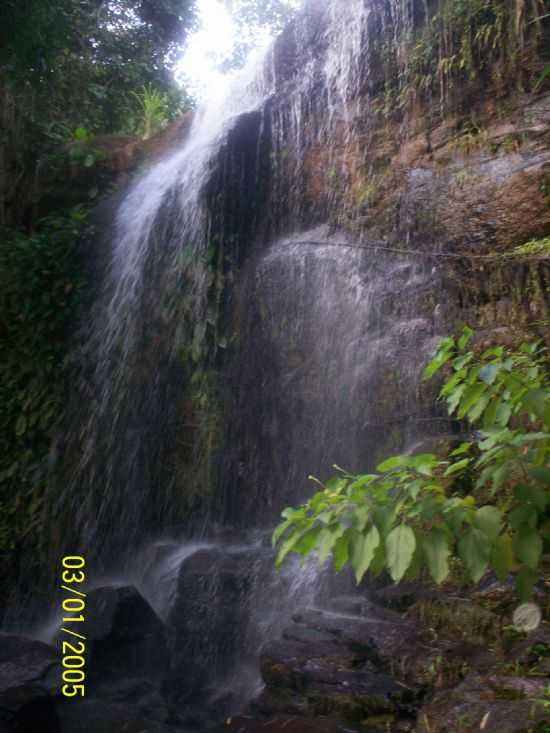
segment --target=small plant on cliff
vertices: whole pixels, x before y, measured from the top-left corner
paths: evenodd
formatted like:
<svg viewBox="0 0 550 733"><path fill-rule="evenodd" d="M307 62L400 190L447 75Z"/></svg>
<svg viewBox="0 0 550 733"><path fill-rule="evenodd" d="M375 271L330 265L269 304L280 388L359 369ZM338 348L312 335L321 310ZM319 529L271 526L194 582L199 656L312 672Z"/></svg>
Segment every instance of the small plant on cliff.
<svg viewBox="0 0 550 733"><path fill-rule="evenodd" d="M169 121L168 102L167 96L155 89L150 85L144 85L139 92L131 92L130 95L137 104L138 112L136 123L136 131L143 140L149 139L166 127Z"/></svg>
<svg viewBox="0 0 550 733"><path fill-rule="evenodd" d="M537 580L544 543L550 541L548 510L550 503L550 384L546 351L539 343L525 343L516 352L498 346L478 355L467 348L473 332L467 327L459 339L447 338L440 342L435 355L423 373L428 379L441 369L451 367L451 374L441 389L440 396L447 404L449 413L477 428L470 443L465 441L443 458L428 453L394 456L381 463L373 474L353 475L335 466L340 474L326 483L308 502L298 508L287 508L272 538L278 549L277 566L292 552L305 556L316 550L321 562L331 555L337 571L350 562L359 583L368 569L376 574L386 568L396 583L406 576L414 578L425 565L436 583L442 583L450 573L449 559L456 557L462 562L466 577L477 583L490 567L503 580L514 570L517 590L522 599L530 598ZM475 481L470 494L464 496L458 485L470 482Z"/></svg>

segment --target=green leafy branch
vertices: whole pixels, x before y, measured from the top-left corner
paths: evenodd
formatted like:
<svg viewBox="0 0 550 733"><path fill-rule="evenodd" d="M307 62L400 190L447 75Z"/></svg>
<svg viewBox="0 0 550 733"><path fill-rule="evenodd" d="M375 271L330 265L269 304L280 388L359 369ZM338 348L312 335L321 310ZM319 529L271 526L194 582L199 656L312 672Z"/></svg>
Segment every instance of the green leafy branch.
<svg viewBox="0 0 550 733"><path fill-rule="evenodd" d="M450 368L450 375L440 390L440 398L446 401L449 415L481 427L470 442L464 442L443 458L427 453L391 457L378 465L375 473L354 476L336 466L339 475L325 484L314 479L322 489L300 508L287 508L273 536L278 567L290 552L305 556L316 550L320 563L331 555L337 571L349 562L359 583L368 570L376 574L386 568L394 581L417 576L424 566L437 584L449 577L451 557L461 560L466 577L477 583L490 567L502 580L515 570L517 591L521 598L531 598L545 544L550 541L550 523L548 519L550 472L550 396L545 349L538 343L525 343L515 352L500 346L477 355L467 347L474 332L466 327L458 340L449 337L440 342L435 355L423 373L427 380L443 368ZM474 492L464 497L455 489L457 477L475 476Z"/></svg>

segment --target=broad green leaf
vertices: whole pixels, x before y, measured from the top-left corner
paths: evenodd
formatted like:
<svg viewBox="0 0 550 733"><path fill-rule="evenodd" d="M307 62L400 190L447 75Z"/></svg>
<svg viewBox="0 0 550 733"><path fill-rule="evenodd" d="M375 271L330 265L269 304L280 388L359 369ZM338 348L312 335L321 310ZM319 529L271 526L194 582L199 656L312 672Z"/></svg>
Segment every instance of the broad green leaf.
<svg viewBox="0 0 550 733"><path fill-rule="evenodd" d="M304 556L308 555L317 545L322 528L320 527L314 527L304 532L300 537L297 543L293 546L292 550Z"/></svg>
<svg viewBox="0 0 550 733"><path fill-rule="evenodd" d="M436 527L431 530L429 535L423 539L422 546L423 550L430 573L434 581L438 584L442 583L447 577L449 572L448 558L450 554L450 549L447 534L443 529Z"/></svg>
<svg viewBox="0 0 550 733"><path fill-rule="evenodd" d="M286 520L286 521L278 525L274 531L272 537L272 547L275 547L281 537L291 524L291 520Z"/></svg>
<svg viewBox="0 0 550 733"><path fill-rule="evenodd" d="M435 455L425 453L427 454L417 454L409 457L408 465L412 467L421 474L427 476L432 476L434 468L438 462Z"/></svg>
<svg viewBox="0 0 550 733"><path fill-rule="evenodd" d="M545 432L531 432L526 434L524 433L519 433L510 441L511 445L522 447L529 443L535 442L548 441L550 438L550 434Z"/></svg>
<svg viewBox="0 0 550 733"><path fill-rule="evenodd" d="M467 373L467 369L463 369L454 373L452 377L444 384L440 391L439 396L445 398L456 388L459 383L463 380Z"/></svg>
<svg viewBox="0 0 550 733"><path fill-rule="evenodd" d="M285 519L294 520L299 518L303 518L305 516L305 512L303 508L296 509L291 507L286 507L280 515Z"/></svg>
<svg viewBox="0 0 550 733"><path fill-rule="evenodd" d="M507 464L505 462L495 470L492 475L492 493L494 494L498 488L502 485L505 480L507 476L508 470Z"/></svg>
<svg viewBox="0 0 550 733"><path fill-rule="evenodd" d="M94 155L92 154L87 154L84 160L84 167L89 168L93 166L95 164L96 160Z"/></svg>
<svg viewBox="0 0 550 733"><path fill-rule="evenodd" d="M487 385L478 383L468 387L464 393L460 402L460 406L457 415L460 420L468 413L470 409L481 397L487 389Z"/></svg>
<svg viewBox="0 0 550 733"><path fill-rule="evenodd" d="M467 353L467 354L459 356L453 360L452 364L454 369L460 372L464 371L464 367L468 365L472 361L473 357L473 353Z"/></svg>
<svg viewBox="0 0 550 733"><path fill-rule="evenodd" d="M319 562L323 563L328 557L337 541L344 533L346 531L344 525L337 525L336 527L324 528L321 533L319 540L318 551Z"/></svg>
<svg viewBox="0 0 550 733"><path fill-rule="evenodd" d="M536 527L538 522L538 513L535 507L529 504L523 504L509 513L508 518L508 522L511 527L516 530L520 530L524 527L530 528L532 529Z"/></svg>
<svg viewBox="0 0 550 733"><path fill-rule="evenodd" d="M493 395L484 413L483 418L483 429L488 430L495 427L496 423L497 414L497 410L499 405L499 400Z"/></svg>
<svg viewBox="0 0 550 733"><path fill-rule="evenodd" d="M395 507L391 505L386 506L377 506L373 507L371 512L373 521L376 525L381 535L384 537L390 532L395 516Z"/></svg>
<svg viewBox="0 0 550 733"><path fill-rule="evenodd" d="M514 541L514 548L516 556L526 565L533 569L537 568L542 552L543 546L542 539L539 533L534 529L524 527L519 532Z"/></svg>
<svg viewBox="0 0 550 733"><path fill-rule="evenodd" d="M529 390L522 398L523 403L531 413L544 420L545 416L545 401L548 397L548 390L540 390Z"/></svg>
<svg viewBox="0 0 550 733"><path fill-rule="evenodd" d="M510 405L505 401L501 400L498 405L496 412L496 421L499 426L504 427L507 425L512 413Z"/></svg>
<svg viewBox="0 0 550 733"><path fill-rule="evenodd" d="M470 327L466 325L463 330L462 334L458 341L458 346L460 350L463 350L467 345L473 336L474 332Z"/></svg>
<svg viewBox="0 0 550 733"><path fill-rule="evenodd" d="M448 362L452 355L452 351L451 350L454 345L454 339L450 338L441 341L438 346L438 351L434 357L425 368L423 372L423 379L430 379L444 364Z"/></svg>
<svg viewBox="0 0 550 733"><path fill-rule="evenodd" d="M465 533L458 543L459 554L464 564L468 574L474 583L478 582L486 571L489 562L491 543L487 536L477 528L471 527Z"/></svg>
<svg viewBox="0 0 550 733"><path fill-rule="evenodd" d="M450 392L446 399L448 407L448 415L454 413L458 406L463 395L467 388L467 384L460 384L459 386Z"/></svg>
<svg viewBox="0 0 550 733"><path fill-rule="evenodd" d="M466 458L452 464L448 467L444 473L444 476L447 477L452 475L462 470L468 466L471 460L472 459Z"/></svg>
<svg viewBox="0 0 550 733"><path fill-rule="evenodd" d="M362 533L369 519L370 511L368 506L360 506L354 511L353 518L353 524L355 529Z"/></svg>
<svg viewBox="0 0 550 733"><path fill-rule="evenodd" d="M282 542L277 553L275 561L275 566L279 568L287 555L292 551L294 547L300 539L302 533L296 530Z"/></svg>
<svg viewBox="0 0 550 733"><path fill-rule="evenodd" d="M384 473L400 466L408 465L409 460L409 456L393 456L380 463L375 469L381 473Z"/></svg>
<svg viewBox="0 0 550 733"><path fill-rule="evenodd" d="M467 417L470 422L476 422L481 416L484 412L488 405L490 400L490 394L485 393L473 406L467 413Z"/></svg>
<svg viewBox="0 0 550 733"><path fill-rule="evenodd" d="M375 551L373 559L370 565L370 571L374 576L378 576L386 567L386 558L385 547L384 542L380 542L378 546Z"/></svg>
<svg viewBox="0 0 550 733"><path fill-rule="evenodd" d="M508 576L514 564L514 554L512 544L512 537L506 533L496 539L491 550L490 563L500 581L504 581Z"/></svg>
<svg viewBox="0 0 550 733"><path fill-rule="evenodd" d="M348 495L352 495L357 491L361 490L373 483L377 478L378 480L378 475L374 474L369 474L365 475L357 476L355 480L350 483L347 490Z"/></svg>
<svg viewBox="0 0 550 733"><path fill-rule="evenodd" d="M345 532L342 536L338 538L333 547L333 560L334 566L337 572L341 570L348 560L349 556L349 533Z"/></svg>
<svg viewBox="0 0 550 733"><path fill-rule="evenodd" d="M519 484L514 487L514 496L520 501L533 503L542 513L550 501L550 497L544 489L538 486L534 486L523 484Z"/></svg>
<svg viewBox="0 0 550 733"><path fill-rule="evenodd" d="M386 538L386 543L387 565L392 579L397 583L401 580L410 565L416 545L416 540L413 530L405 524L401 524L393 529Z"/></svg>
<svg viewBox="0 0 550 733"><path fill-rule="evenodd" d="M411 563L404 577L409 580L415 580L419 575L423 565L424 557L421 544L417 537L417 542Z"/></svg>
<svg viewBox="0 0 550 733"><path fill-rule="evenodd" d="M480 371L478 377L484 382L489 385L493 384L499 371L499 365L495 364L488 364L483 367Z"/></svg>
<svg viewBox="0 0 550 733"><path fill-rule="evenodd" d="M502 522L502 515L499 509L493 506L483 506L475 512L474 521L474 526L483 531L486 536L493 540L497 538L500 533Z"/></svg>
<svg viewBox="0 0 550 733"><path fill-rule="evenodd" d="M462 442L457 448L450 452L449 457L454 457L468 453L473 443L467 442Z"/></svg>
<svg viewBox="0 0 550 733"><path fill-rule="evenodd" d="M538 573L529 567L523 566L520 570L516 577L516 587L518 595L522 601L529 601L533 596L533 588L538 579Z"/></svg>
<svg viewBox="0 0 550 733"><path fill-rule="evenodd" d="M357 583L360 583L365 573L368 569L373 559L375 551L380 543L380 536L377 528L373 525L369 529L366 534L362 534L356 537L353 543L353 547L351 559L351 563L354 570Z"/></svg>
<svg viewBox="0 0 550 733"><path fill-rule="evenodd" d="M333 492L338 494L345 488L347 484L347 480L339 477L334 477L327 481L325 487L329 492Z"/></svg>

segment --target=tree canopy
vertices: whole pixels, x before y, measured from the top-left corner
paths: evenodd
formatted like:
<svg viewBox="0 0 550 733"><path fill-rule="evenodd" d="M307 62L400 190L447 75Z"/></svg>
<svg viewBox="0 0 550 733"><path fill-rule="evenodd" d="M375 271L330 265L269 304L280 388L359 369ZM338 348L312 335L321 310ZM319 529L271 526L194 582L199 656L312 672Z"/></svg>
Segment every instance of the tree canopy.
<svg viewBox="0 0 550 733"><path fill-rule="evenodd" d="M35 0L8 0L1 10L0 37L0 63L3 74L17 87L32 86L40 117L53 122L62 122L74 127L79 124L100 132L120 131L124 126L126 94L148 83L170 96L174 104L179 93L171 74L173 64L196 20L194 0L57 0L46 3Z"/></svg>

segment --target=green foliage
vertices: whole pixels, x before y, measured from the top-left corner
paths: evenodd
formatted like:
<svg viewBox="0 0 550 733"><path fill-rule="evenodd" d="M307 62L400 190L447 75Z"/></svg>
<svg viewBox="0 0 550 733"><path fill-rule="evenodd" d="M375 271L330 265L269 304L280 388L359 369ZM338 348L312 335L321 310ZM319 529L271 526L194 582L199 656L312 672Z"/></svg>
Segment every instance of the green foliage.
<svg viewBox="0 0 550 733"><path fill-rule="evenodd" d="M377 52L382 59L385 71L384 100L378 105L383 114L389 114L421 97L439 102L440 110L444 111L449 102L451 91L455 85L472 83L484 75L495 74L502 80L515 79L518 84L532 87L536 92L545 79L537 74L539 50L543 47L541 19L537 14L537 5L527 6L512 0L443 0L437 4L435 13L427 17L429 3L414 3L410 18L399 4L384 4L378 12L379 46ZM532 69L530 78L518 80L518 74L523 75L531 63Z"/></svg>
<svg viewBox="0 0 550 733"><path fill-rule="evenodd" d="M541 256L550 255L550 237L544 237L546 238L533 239L523 244L513 248L507 255L514 257Z"/></svg>
<svg viewBox="0 0 550 733"><path fill-rule="evenodd" d="M143 140L147 140L162 130L167 125L170 118L168 108L168 96L155 89L150 85L144 85L139 92L131 92L130 95L137 103L138 113L135 126L135 131Z"/></svg>
<svg viewBox="0 0 550 733"><path fill-rule="evenodd" d="M467 326L459 339L447 338L440 342L435 355L423 373L427 379L445 367L450 373L439 394L447 404L448 413L477 427L471 442L463 442L443 459L431 454L396 455L382 462L373 474L353 475L336 467L340 473L298 509L286 509L272 539L278 550L275 564L279 566L291 551L305 556L316 549L322 562L331 552L337 570L349 561L359 582L369 568L375 574L386 568L396 583L404 577L415 577L424 565L436 583L442 583L450 573L449 558L460 558L467 578L477 583L490 567L502 580L515 570L517 591L521 598L530 598L537 578L545 541L550 543L550 387L546 351L539 343L525 343L515 352L498 345L478 355L468 348L473 333ZM465 496L455 489L457 477L473 475L475 482L472 494Z"/></svg>
<svg viewBox="0 0 550 733"><path fill-rule="evenodd" d="M39 527L43 485L52 430L60 414L63 402L63 363L66 351L66 330L81 284L78 274L78 256L76 244L86 227L86 213L78 207L65 215L52 216L42 221L36 231L30 235L14 230L0 229L0 401L2 405L0 416L0 551L12 550L16 543Z"/></svg>
<svg viewBox="0 0 550 733"><path fill-rule="evenodd" d="M0 60L15 87L29 84L34 88L35 106L34 121L40 125L42 120L63 122L73 128L80 124L95 132L115 132L124 128L127 94L149 83L173 100L181 96L172 78L171 72L178 52L182 49L187 34L195 22L194 0L86 0L76 3L65 0L37 3L32 0L7 0L0 32Z"/></svg>
<svg viewBox="0 0 550 733"><path fill-rule="evenodd" d="M177 463L177 478L185 487L185 496L205 498L214 487L214 453L219 446L221 435L221 404L218 380L219 358L228 345L221 332L222 301L226 280L230 275L223 270L227 265L223 255L223 245L212 243L207 249L198 251L190 245L179 252L173 267L178 274L178 278L185 286L172 297L179 298L178 302L172 302L173 314L177 315L178 327L176 348L185 374L184 417L181 443Z"/></svg>
<svg viewBox="0 0 550 733"><path fill-rule="evenodd" d="M190 99L176 84L172 72L178 54L195 22L194 0L51 0L42 3L35 0L4 0L0 14L0 126L4 129L0 141L0 157L4 162L0 172L0 224L17 227L26 224L42 162L56 152L64 132L85 129L88 135L130 133L141 123L141 134L148 134L147 125L158 125L160 110L151 113L151 94L145 112L137 113L132 92L154 89L162 100L162 113L169 121L190 104ZM96 156L88 152L83 159L90 168ZM70 149L77 155L82 145L72 144ZM71 141L66 135L61 143L86 141Z"/></svg>

